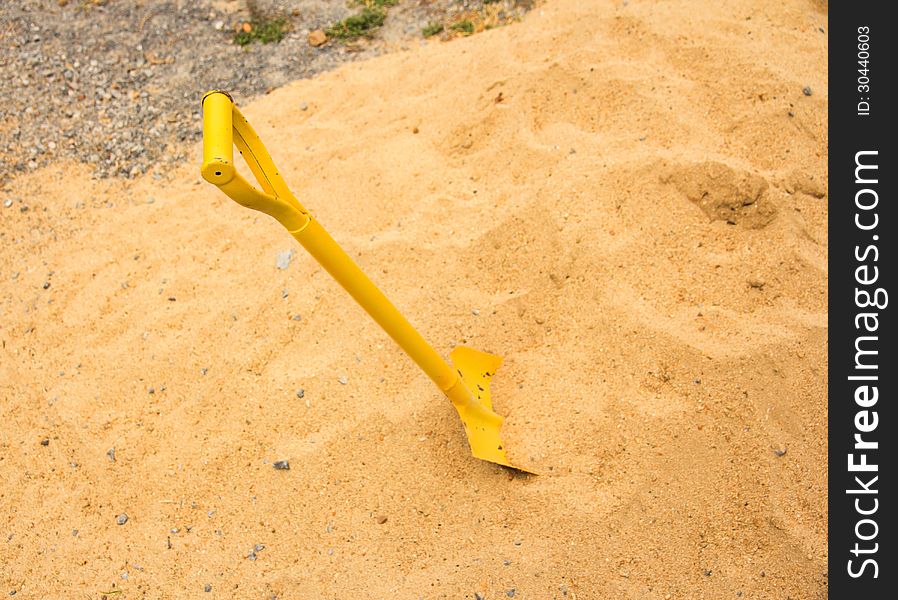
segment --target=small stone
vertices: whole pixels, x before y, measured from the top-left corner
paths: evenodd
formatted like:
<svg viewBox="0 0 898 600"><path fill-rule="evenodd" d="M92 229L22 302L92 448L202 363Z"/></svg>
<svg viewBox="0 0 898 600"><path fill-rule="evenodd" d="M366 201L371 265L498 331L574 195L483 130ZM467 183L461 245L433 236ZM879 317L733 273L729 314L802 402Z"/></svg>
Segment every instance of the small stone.
<svg viewBox="0 0 898 600"><path fill-rule="evenodd" d="M297 314L295 315L293 315L292 320L297 322L301 320L301 315Z"/></svg>
<svg viewBox="0 0 898 600"><path fill-rule="evenodd" d="M512 543L517 546L521 546L522 544L522 540L516 540Z"/></svg>
<svg viewBox="0 0 898 600"><path fill-rule="evenodd" d="M478 309L474 309L470 312L472 312L472 315L477 316L481 313L480 312Z"/></svg>
<svg viewBox="0 0 898 600"><path fill-rule="evenodd" d="M265 545L261 544L256 544L254 547L254 552L260 552L265 549Z"/></svg>
<svg viewBox="0 0 898 600"><path fill-rule="evenodd" d="M77 537L79 533L79 530L77 529L73 529L72 531L72 535L73 537Z"/></svg>
<svg viewBox="0 0 898 600"><path fill-rule="evenodd" d="M4 206L5 208L9 208L12 206L13 202L13 200L12 199L8 199L4 201Z"/></svg>
<svg viewBox="0 0 898 600"><path fill-rule="evenodd" d="M384 515L381 515L377 517L377 523L380 524L384 524L388 521L388 517Z"/></svg>
<svg viewBox="0 0 898 600"><path fill-rule="evenodd" d="M121 525L123 525L127 522L129 518L127 514L123 513L116 517L116 524Z"/></svg>
<svg viewBox="0 0 898 600"><path fill-rule="evenodd" d="M297 390L296 395L297 397L301 399L304 398L305 394L304 389L301 389L301 388Z"/></svg>
<svg viewBox="0 0 898 600"><path fill-rule="evenodd" d="M284 288L282 291L282 298L286 299L289 295L289 292L287 288Z"/></svg>
<svg viewBox="0 0 898 600"><path fill-rule="evenodd" d="M303 101L304 102L301 102L299 106L300 110L304 111L308 110L309 106L307 102Z"/></svg>
<svg viewBox="0 0 898 600"><path fill-rule="evenodd" d="M212 588L212 586L211 585L207 583L204 587L204 592L208 593L211 592Z"/></svg>
<svg viewBox="0 0 898 600"><path fill-rule="evenodd" d="M273 468L277 470L290 470L289 460L278 460L273 463Z"/></svg>
<svg viewBox="0 0 898 600"><path fill-rule="evenodd" d="M766 281L760 278L756 277L754 278L750 278L747 282L750 287L754 289L763 289L766 284Z"/></svg>
<svg viewBox="0 0 898 600"><path fill-rule="evenodd" d="M148 204L152 204L155 202L155 198L151 196L147 198L146 203Z"/></svg>
<svg viewBox="0 0 898 600"><path fill-rule="evenodd" d="M110 460L110 461L114 462L116 461L115 448L113 447L108 450L106 454Z"/></svg>
<svg viewBox="0 0 898 600"><path fill-rule="evenodd" d="M325 44L328 40L328 38L324 31L320 29L315 30L310 32L308 36L308 41L311 46L315 47L319 47Z"/></svg>
<svg viewBox="0 0 898 600"><path fill-rule="evenodd" d="M515 588L512 588L506 591L506 593L507 597L512 598L514 597L516 592Z"/></svg>
<svg viewBox="0 0 898 600"><path fill-rule="evenodd" d="M123 580L128 580L129 576L127 572L122 572L121 575L120 575Z"/></svg>
<svg viewBox="0 0 898 600"><path fill-rule="evenodd" d="M40 443L43 446L48 446L49 444L49 439L45 438L41 440Z"/></svg>
<svg viewBox="0 0 898 600"><path fill-rule="evenodd" d="M811 96L813 93L812 89L808 86L805 86L802 91L805 96Z"/></svg>
<svg viewBox="0 0 898 600"><path fill-rule="evenodd" d="M780 457L784 456L787 452L787 448L783 447L784 448L776 448L773 450L774 454L778 457Z"/></svg>
<svg viewBox="0 0 898 600"><path fill-rule="evenodd" d="M705 571L704 569L704 574L706 577L710 577L712 574L712 570L710 569L706 569Z"/></svg>
<svg viewBox="0 0 898 600"><path fill-rule="evenodd" d="M45 281L47 282L44 282L43 286L42 286L45 290L49 288L51 285L49 281Z"/></svg>
<svg viewBox="0 0 898 600"><path fill-rule="evenodd" d="M276 259L276 267L281 270L286 270L289 266L295 253L294 249L289 249L291 250L280 252L278 253Z"/></svg>
<svg viewBox="0 0 898 600"><path fill-rule="evenodd" d="M348 383L348 378L345 376L341 376L338 378L338 382L342 385L347 385Z"/></svg>
<svg viewBox="0 0 898 600"><path fill-rule="evenodd" d="M484 596L478 592L475 592L474 595L474 599L477 600L484 600Z"/></svg>

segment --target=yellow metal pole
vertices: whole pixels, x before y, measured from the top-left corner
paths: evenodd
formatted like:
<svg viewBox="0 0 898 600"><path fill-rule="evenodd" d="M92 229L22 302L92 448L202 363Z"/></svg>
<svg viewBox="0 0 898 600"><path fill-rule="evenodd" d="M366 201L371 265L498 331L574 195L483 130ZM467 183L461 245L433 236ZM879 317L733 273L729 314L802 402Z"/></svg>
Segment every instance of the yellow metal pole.
<svg viewBox="0 0 898 600"><path fill-rule="evenodd" d="M397 343L445 393L458 382L458 376L454 371L353 261L314 218L310 218L307 225L298 231L289 232Z"/></svg>

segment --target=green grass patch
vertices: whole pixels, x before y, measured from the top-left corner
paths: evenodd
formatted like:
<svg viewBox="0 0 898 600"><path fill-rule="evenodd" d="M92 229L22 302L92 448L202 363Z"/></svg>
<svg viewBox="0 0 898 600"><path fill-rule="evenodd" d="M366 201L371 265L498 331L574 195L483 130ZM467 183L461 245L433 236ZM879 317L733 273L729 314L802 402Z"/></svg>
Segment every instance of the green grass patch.
<svg viewBox="0 0 898 600"><path fill-rule="evenodd" d="M325 32L330 37L345 40L350 40L369 36L372 31L383 25L387 14L385 9L376 6L370 7L366 5L359 13L350 16L330 26Z"/></svg>
<svg viewBox="0 0 898 600"><path fill-rule="evenodd" d="M234 37L234 42L241 46L245 46L255 42L259 42L265 44L278 42L282 41L286 34L290 30L289 24L285 18L274 18L272 19L253 20L249 22L251 28L250 31L239 30Z"/></svg>
<svg viewBox="0 0 898 600"><path fill-rule="evenodd" d="M422 29L422 33L424 37L431 37L441 33L445 30L443 24L434 22L430 23Z"/></svg>
<svg viewBox="0 0 898 600"><path fill-rule="evenodd" d="M455 31L461 32L467 35L474 34L474 24L469 20L463 20L465 21L460 21L451 25L451 29Z"/></svg>

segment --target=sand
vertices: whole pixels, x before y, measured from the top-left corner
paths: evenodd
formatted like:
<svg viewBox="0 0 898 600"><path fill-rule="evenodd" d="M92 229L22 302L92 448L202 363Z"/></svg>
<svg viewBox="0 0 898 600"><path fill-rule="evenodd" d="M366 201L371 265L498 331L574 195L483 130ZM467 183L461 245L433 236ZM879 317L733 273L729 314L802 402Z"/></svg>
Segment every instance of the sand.
<svg viewBox="0 0 898 600"><path fill-rule="evenodd" d="M272 219L239 207L198 177L199 159L178 170L130 182L92 179L89 167L63 163L12 180L0 221L0 592L24 598L532 598L819 598L826 593L826 62L825 7L818 2L583 2L556 0L535 9L521 23L452 42L435 42L291 84L243 107L298 196L444 355L459 342L505 356L492 387L511 457L541 475L520 475L470 457L458 417L432 384ZM278 252L298 249L287 270L276 268Z"/></svg>

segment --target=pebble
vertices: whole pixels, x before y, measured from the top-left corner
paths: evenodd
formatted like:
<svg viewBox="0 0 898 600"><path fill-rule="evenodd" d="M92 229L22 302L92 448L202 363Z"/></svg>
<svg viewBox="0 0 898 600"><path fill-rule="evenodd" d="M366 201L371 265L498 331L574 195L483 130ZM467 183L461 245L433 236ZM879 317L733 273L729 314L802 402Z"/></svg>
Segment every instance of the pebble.
<svg viewBox="0 0 898 600"><path fill-rule="evenodd" d="M115 462L116 460L115 448L113 447L108 450L106 454L108 457L110 461Z"/></svg>
<svg viewBox="0 0 898 600"><path fill-rule="evenodd" d="M305 394L305 393L304 389L301 388L297 390L296 395L297 397L301 399L304 398Z"/></svg>
<svg viewBox="0 0 898 600"><path fill-rule="evenodd" d="M300 110L304 111L308 110L309 106L307 102L303 101L304 102L301 102L299 106Z"/></svg>
<svg viewBox="0 0 898 600"><path fill-rule="evenodd" d="M208 593L211 592L212 588L212 586L211 585L207 583L204 587L204 592Z"/></svg>
<svg viewBox="0 0 898 600"><path fill-rule="evenodd" d="M778 457L782 457L783 456L787 453L787 449L784 447L782 448L776 448L773 450L774 454Z"/></svg>
<svg viewBox="0 0 898 600"><path fill-rule="evenodd" d="M9 208L12 206L13 202L13 200L12 199L8 199L4 201L4 207Z"/></svg>
<svg viewBox="0 0 898 600"><path fill-rule="evenodd" d="M297 322L301 320L301 315L297 314L295 315L293 315L292 320Z"/></svg>
<svg viewBox="0 0 898 600"><path fill-rule="evenodd" d="M377 517L377 523L380 524L384 524L388 521L388 517L384 515L381 515Z"/></svg>
<svg viewBox="0 0 898 600"><path fill-rule="evenodd" d="M308 41L311 46L315 47L319 47L325 44L328 40L328 38L324 31L320 29L315 30L310 32L308 36Z"/></svg>
<svg viewBox="0 0 898 600"><path fill-rule="evenodd" d="M273 468L277 470L290 470L289 460L278 460L273 463Z"/></svg>
<svg viewBox="0 0 898 600"><path fill-rule="evenodd" d="M763 289L767 282L761 278L754 277L756 278L750 278L747 282L750 287L756 289Z"/></svg>
<svg viewBox="0 0 898 600"><path fill-rule="evenodd" d="M291 249L289 250L277 253L276 262L276 267L281 270L286 270L289 266L295 254L295 250Z"/></svg>
<svg viewBox="0 0 898 600"><path fill-rule="evenodd" d="M515 596L516 590L515 588L510 588L510 589L506 591L506 593L507 597L512 598Z"/></svg>
<svg viewBox="0 0 898 600"><path fill-rule="evenodd" d="M474 599L477 600L484 600L484 596L478 592L474 592Z"/></svg>
<svg viewBox="0 0 898 600"><path fill-rule="evenodd" d="M805 96L811 96L813 93L812 89L808 86L805 86L802 91Z"/></svg>
<svg viewBox="0 0 898 600"><path fill-rule="evenodd" d="M341 376L338 378L338 382L342 385L347 385L348 383L348 378L345 376Z"/></svg>
<svg viewBox="0 0 898 600"><path fill-rule="evenodd" d="M265 546L262 544L256 544L254 547L246 557L248 560L255 561L257 558L257 553L265 549Z"/></svg>
<svg viewBox="0 0 898 600"><path fill-rule="evenodd" d="M46 438L45 438L41 440L40 443L43 446L48 446L50 441Z"/></svg>
<svg viewBox="0 0 898 600"><path fill-rule="evenodd" d="M123 513L116 517L116 524L121 525L123 525L127 522L129 518L127 514Z"/></svg>

